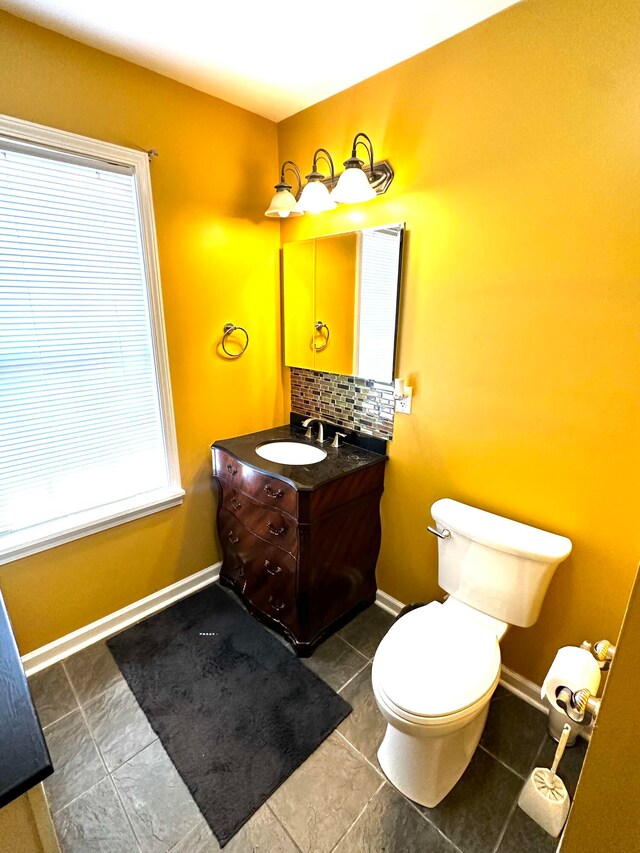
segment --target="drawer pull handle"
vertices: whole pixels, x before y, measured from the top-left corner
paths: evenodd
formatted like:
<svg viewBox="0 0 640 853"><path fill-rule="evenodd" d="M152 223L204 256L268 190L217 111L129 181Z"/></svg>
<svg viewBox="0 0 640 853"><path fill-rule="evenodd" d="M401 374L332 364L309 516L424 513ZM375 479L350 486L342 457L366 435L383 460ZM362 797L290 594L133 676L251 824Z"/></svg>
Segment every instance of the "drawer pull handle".
<svg viewBox="0 0 640 853"><path fill-rule="evenodd" d="M227 472L232 476L233 476L237 475L238 469L228 462L226 465Z"/></svg>
<svg viewBox="0 0 640 853"><path fill-rule="evenodd" d="M267 525L268 530L275 536L280 536L285 533L287 528L284 526L280 527L276 527L269 521Z"/></svg>
<svg viewBox="0 0 640 853"><path fill-rule="evenodd" d="M227 535L228 540L233 544L237 544L239 542L239 538L234 535L233 531L230 530Z"/></svg>
<svg viewBox="0 0 640 853"><path fill-rule="evenodd" d="M263 488L263 490L270 499L276 499L282 497L284 493L281 489L273 490L269 484L266 484Z"/></svg>
<svg viewBox="0 0 640 853"><path fill-rule="evenodd" d="M239 501L232 497L230 501L232 507L237 510L241 509L242 505Z"/></svg>
<svg viewBox="0 0 640 853"><path fill-rule="evenodd" d="M278 575L283 572L280 566L273 564L268 560L265 560L264 566L269 574L274 575Z"/></svg>
<svg viewBox="0 0 640 853"><path fill-rule="evenodd" d="M269 602L273 610L278 611L282 611L285 607L285 603L280 601L275 600L271 598L270 597Z"/></svg>

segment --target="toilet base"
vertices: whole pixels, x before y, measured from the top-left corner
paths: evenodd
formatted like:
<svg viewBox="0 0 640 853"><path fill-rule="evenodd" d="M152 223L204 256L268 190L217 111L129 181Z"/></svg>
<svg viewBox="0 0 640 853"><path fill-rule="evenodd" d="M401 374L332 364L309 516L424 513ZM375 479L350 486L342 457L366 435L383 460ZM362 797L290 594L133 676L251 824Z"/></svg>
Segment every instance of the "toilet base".
<svg viewBox="0 0 640 853"><path fill-rule="evenodd" d="M451 791L466 769L478 745L488 715L489 701L467 725L451 733L439 736L416 729L416 733L408 734L388 724L385 735L377 754L379 763L387 779L403 794L415 802L428 807L434 807Z"/></svg>

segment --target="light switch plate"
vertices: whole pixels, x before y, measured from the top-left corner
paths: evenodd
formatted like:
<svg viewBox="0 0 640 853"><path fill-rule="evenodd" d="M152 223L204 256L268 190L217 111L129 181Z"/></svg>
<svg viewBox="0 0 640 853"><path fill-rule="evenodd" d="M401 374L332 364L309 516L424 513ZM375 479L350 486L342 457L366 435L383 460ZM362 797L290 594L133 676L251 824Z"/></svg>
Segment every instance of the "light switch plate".
<svg viewBox="0 0 640 853"><path fill-rule="evenodd" d="M413 387L404 385L404 389L405 397L395 401L395 412L406 414L411 414Z"/></svg>

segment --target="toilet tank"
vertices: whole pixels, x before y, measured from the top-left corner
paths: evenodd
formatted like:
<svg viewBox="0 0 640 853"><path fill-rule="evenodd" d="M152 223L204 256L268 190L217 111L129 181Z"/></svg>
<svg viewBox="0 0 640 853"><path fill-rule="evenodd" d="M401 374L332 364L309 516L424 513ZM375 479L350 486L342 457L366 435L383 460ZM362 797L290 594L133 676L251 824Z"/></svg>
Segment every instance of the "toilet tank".
<svg viewBox="0 0 640 853"><path fill-rule="evenodd" d="M572 543L568 538L541 530L447 498L433 504L431 511L439 532L449 531L450 537L438 540L438 571L439 585L453 597L488 615L517 626L528 627L536 622L549 584L557 565L571 553Z"/></svg>

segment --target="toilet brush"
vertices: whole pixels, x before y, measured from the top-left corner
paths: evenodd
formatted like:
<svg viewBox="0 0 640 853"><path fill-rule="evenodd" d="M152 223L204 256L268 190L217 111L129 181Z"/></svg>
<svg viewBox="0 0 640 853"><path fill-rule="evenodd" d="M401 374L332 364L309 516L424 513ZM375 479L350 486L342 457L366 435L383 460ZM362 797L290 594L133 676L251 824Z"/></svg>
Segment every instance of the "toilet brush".
<svg viewBox="0 0 640 853"><path fill-rule="evenodd" d="M556 773L557 768L564 751L567 740L571 733L571 726L567 723L563 728L551 768L535 767L525 784L518 799L518 806L549 834L554 837L558 837L566 821L570 805L570 799L564 783Z"/></svg>

